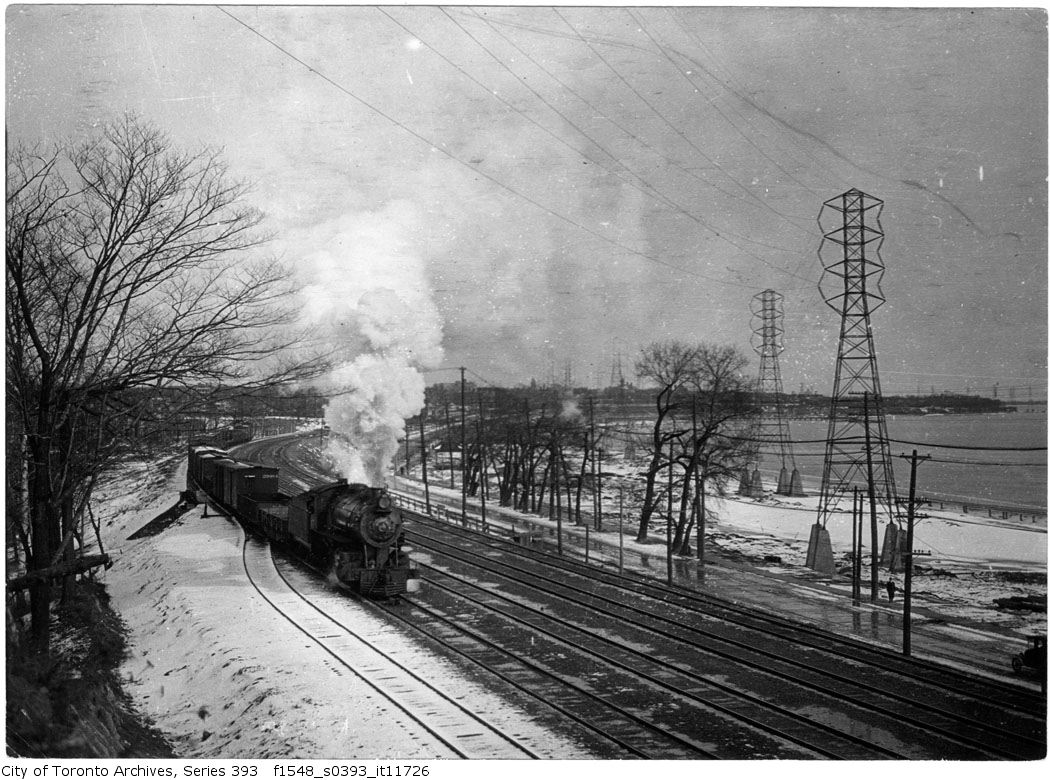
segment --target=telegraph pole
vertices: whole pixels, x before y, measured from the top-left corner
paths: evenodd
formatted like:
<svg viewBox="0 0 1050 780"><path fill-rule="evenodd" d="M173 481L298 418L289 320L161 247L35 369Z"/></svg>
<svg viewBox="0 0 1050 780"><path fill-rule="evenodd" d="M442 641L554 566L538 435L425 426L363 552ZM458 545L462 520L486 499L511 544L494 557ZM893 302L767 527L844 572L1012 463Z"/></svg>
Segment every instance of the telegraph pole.
<svg viewBox="0 0 1050 780"><path fill-rule="evenodd" d="M869 395L866 390L863 394L864 400L864 425L868 492L871 511L870 515L871 521L870 525L872 546L871 557L871 601L876 603L878 596L878 528L876 518L876 498L872 451L869 412Z"/></svg>
<svg viewBox="0 0 1050 780"><path fill-rule="evenodd" d="M419 415L421 455L421 462L427 514L432 514L427 467L427 451L425 437L425 425L426 407L424 406Z"/></svg>
<svg viewBox="0 0 1050 780"><path fill-rule="evenodd" d="M454 461L452 453L451 428L450 408L446 395L445 407L446 429L446 440L448 448L449 460L450 487L453 491L455 487L454 475L455 471L454 466Z"/></svg>
<svg viewBox="0 0 1050 780"><path fill-rule="evenodd" d="M667 576L668 584L671 585L673 581L672 544L673 502L673 441L668 441L668 508L666 542L667 570Z"/></svg>
<svg viewBox="0 0 1050 780"><path fill-rule="evenodd" d="M913 556L922 553L914 551L915 489L916 485L917 465L920 458L916 450L912 450L908 503L905 560L903 623L903 654L909 657L911 653L911 594L913 563ZM922 456L923 461L930 456Z"/></svg>
<svg viewBox="0 0 1050 780"><path fill-rule="evenodd" d="M461 500L462 522L463 526L467 524L467 495L466 456L466 430L465 413L466 409L465 386L465 367L460 367L461 379L461 489Z"/></svg>
<svg viewBox="0 0 1050 780"><path fill-rule="evenodd" d="M487 533L486 506L486 470L484 446L483 419L483 405L481 388L478 388L478 425L477 423L480 467L479 489L481 500L482 531Z"/></svg>
<svg viewBox="0 0 1050 780"><path fill-rule="evenodd" d="M859 607L860 599L860 575L861 571L860 560L860 553L863 510L863 504L860 499L858 488L854 487L853 492L853 522L852 547L853 555L851 575L853 604Z"/></svg>
<svg viewBox="0 0 1050 780"><path fill-rule="evenodd" d="M623 533L624 511L624 490L622 478L621 477L619 484L619 556L618 571L622 576L624 563L624 537Z"/></svg>

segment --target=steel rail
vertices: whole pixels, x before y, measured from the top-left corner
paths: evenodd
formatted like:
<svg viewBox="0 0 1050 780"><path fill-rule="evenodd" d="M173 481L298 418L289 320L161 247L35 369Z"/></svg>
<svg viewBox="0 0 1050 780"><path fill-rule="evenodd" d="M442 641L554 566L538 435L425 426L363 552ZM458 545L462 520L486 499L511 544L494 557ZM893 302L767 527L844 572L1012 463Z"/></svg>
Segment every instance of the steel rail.
<svg viewBox="0 0 1050 780"><path fill-rule="evenodd" d="M837 704L843 701L856 708L937 734L957 744L1009 758L1030 758L1040 750L1043 743L1012 732L1006 732L969 719L955 712L945 711L853 680L756 647L752 644L723 637L663 615L654 615L627 603L570 584L564 579L557 579L470 552L459 547L438 543L438 547L431 545L430 550L562 600L574 606L581 606L644 631L726 660L741 668L756 670L762 674L792 683L830 698ZM1031 750L1021 753L988 747L986 742L961 735L951 729L860 698L823 684L802 678L789 671L767 668L727 650L721 650L684 638L682 634L644 621L657 621L744 652L770 658L790 667L800 666L815 674L827 676L840 683L861 688L872 694L919 706L923 710L949 721L963 723L974 729L994 731L986 736L1013 742L1028 744ZM735 687L711 681L664 661L676 671L734 693L739 690ZM549 613L536 611L545 619L558 621L567 626L603 639L602 635L561 619ZM595 606L594 601L603 602L618 609L635 613L643 620L632 620L613 610ZM551 585L549 589L527 582L516 575L506 574L507 569ZM467 585L474 585L467 577L439 570L445 576ZM583 600L565 595L566 589L582 596ZM834 730L836 734L852 741L853 736Z"/></svg>

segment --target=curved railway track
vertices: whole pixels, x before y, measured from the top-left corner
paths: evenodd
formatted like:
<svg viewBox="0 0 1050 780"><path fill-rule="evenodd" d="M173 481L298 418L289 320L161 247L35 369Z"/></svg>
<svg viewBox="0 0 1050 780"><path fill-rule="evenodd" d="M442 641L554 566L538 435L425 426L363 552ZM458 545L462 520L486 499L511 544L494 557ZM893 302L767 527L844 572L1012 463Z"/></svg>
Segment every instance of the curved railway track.
<svg viewBox="0 0 1050 780"><path fill-rule="evenodd" d="M1031 691L928 662L904 658L881 648L700 593L667 586L637 575L622 575L407 512L413 521L408 535L425 573L426 590L403 608L377 608L506 684L537 698L575 728L585 728L616 757L775 757L1013 759L1037 758L1045 755L1045 699ZM280 459L283 475L306 486L326 477L297 464L296 439L254 444L254 456Z"/></svg>
<svg viewBox="0 0 1050 780"><path fill-rule="evenodd" d="M451 757L492 759L511 758L538 758L539 754L505 731L459 701L459 694L442 690L438 685L426 680L384 648L382 638L368 638L317 605L318 594L306 595L275 562L269 544L253 540L246 532L243 536L242 563L246 577L256 592L280 615L327 654L338 669L351 673L386 701L408 721L415 724Z"/></svg>

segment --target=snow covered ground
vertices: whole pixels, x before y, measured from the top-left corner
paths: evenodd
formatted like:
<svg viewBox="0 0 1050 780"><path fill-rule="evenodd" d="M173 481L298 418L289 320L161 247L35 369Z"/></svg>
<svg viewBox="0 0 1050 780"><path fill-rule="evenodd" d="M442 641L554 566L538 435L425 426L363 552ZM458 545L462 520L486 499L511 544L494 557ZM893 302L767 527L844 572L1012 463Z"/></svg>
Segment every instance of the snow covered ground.
<svg viewBox="0 0 1050 780"><path fill-rule="evenodd" d="M916 557L916 572L912 585L916 605L929 607L946 617L1002 628L1020 638L1031 632L1047 632L1046 613L1009 611L997 609L995 599L1029 595L1046 596L1047 538L1045 517L1036 522L986 519L937 509L915 525L915 548L932 552L929 557ZM715 504L719 518L713 525L711 539L720 546L759 560L770 554L795 568L804 566L810 527L816 519L817 497L789 498L769 496L763 499L729 498ZM850 516L843 514L829 521L828 526L837 564L846 565L843 555L851 545ZM1031 573L1036 581L1012 581L1011 572ZM903 572L895 574L881 573L881 580L892 579L902 588ZM866 567L861 581L866 583L869 573ZM840 577L844 589L848 587L845 577Z"/></svg>
<svg viewBox="0 0 1050 780"><path fill-rule="evenodd" d="M133 541L126 538L175 501L185 470L171 461L164 470L155 464L133 463L100 490L98 508L116 564L105 576L114 604L129 626L131 653L123 667L130 693L184 757L440 759L442 749L394 717L370 689L347 675L337 676L322 652L270 610L251 590L240 568L240 530L234 524L193 511L159 535ZM951 570L957 576L919 576L916 580L917 602L1020 637L1028 630L1046 630L1045 614L1007 613L994 609L993 597L1046 593L1046 524L986 521L939 511L919 526L918 543L936 552L928 565ZM815 498L732 499L713 502L712 541L723 550L736 551L776 575L802 574L808 530L815 516ZM532 729L527 717L466 679L449 682L480 708L508 708L507 717L520 718L522 730ZM999 568L1045 575L1040 584L1015 584L997 578ZM550 733L551 755L564 758L589 757ZM828 526L837 552L849 545L848 519ZM440 658L432 658L423 672L449 680L459 673ZM630 537L624 543L632 552L660 558L661 545L636 545ZM458 493L432 485L433 492L455 498ZM652 537L662 539L663 528L656 524ZM768 555L780 557L781 563L763 563ZM615 531L605 531L605 542L616 539Z"/></svg>
<svg viewBox="0 0 1050 780"><path fill-rule="evenodd" d="M184 467L167 481L146 464L129 464L125 473L105 486L99 504L109 540L124 540L112 551L117 563L104 577L114 604L129 627L131 651L123 666L128 688L140 708L170 740L179 756L198 758L342 758L425 759L454 757L449 750L402 716L361 680L336 668L327 654L268 606L249 585L241 565L242 532L237 524L194 508L161 534L132 541L125 540L173 502L184 479ZM437 681L473 711L488 713L491 720L512 723L519 738L543 745L551 757L588 758L588 754L559 735L530 722L530 717L504 702L425 647L410 648L417 674ZM391 630L348 598L340 604L361 634ZM135 491L146 481L152 485L144 495Z"/></svg>

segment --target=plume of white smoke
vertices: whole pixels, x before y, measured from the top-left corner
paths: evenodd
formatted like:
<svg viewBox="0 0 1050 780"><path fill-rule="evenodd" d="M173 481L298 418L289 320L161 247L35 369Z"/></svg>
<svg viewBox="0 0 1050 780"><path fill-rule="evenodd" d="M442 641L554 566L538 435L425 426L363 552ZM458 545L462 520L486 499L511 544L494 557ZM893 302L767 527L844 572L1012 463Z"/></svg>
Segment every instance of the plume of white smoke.
<svg viewBox="0 0 1050 780"><path fill-rule="evenodd" d="M417 218L411 204L396 201L381 211L345 216L325 228L329 236L321 248L303 260L312 282L304 288L305 318L337 357L338 366L321 382L329 397L324 418L331 431L326 452L341 475L351 481L381 484L405 430L405 420L423 408L425 384L421 369L437 366L443 358L440 319L431 297L423 263L411 241Z"/></svg>
<svg viewBox="0 0 1050 780"><path fill-rule="evenodd" d="M559 416L562 420L571 421L581 416L581 411L577 402L573 399L564 399L562 402L562 408Z"/></svg>

